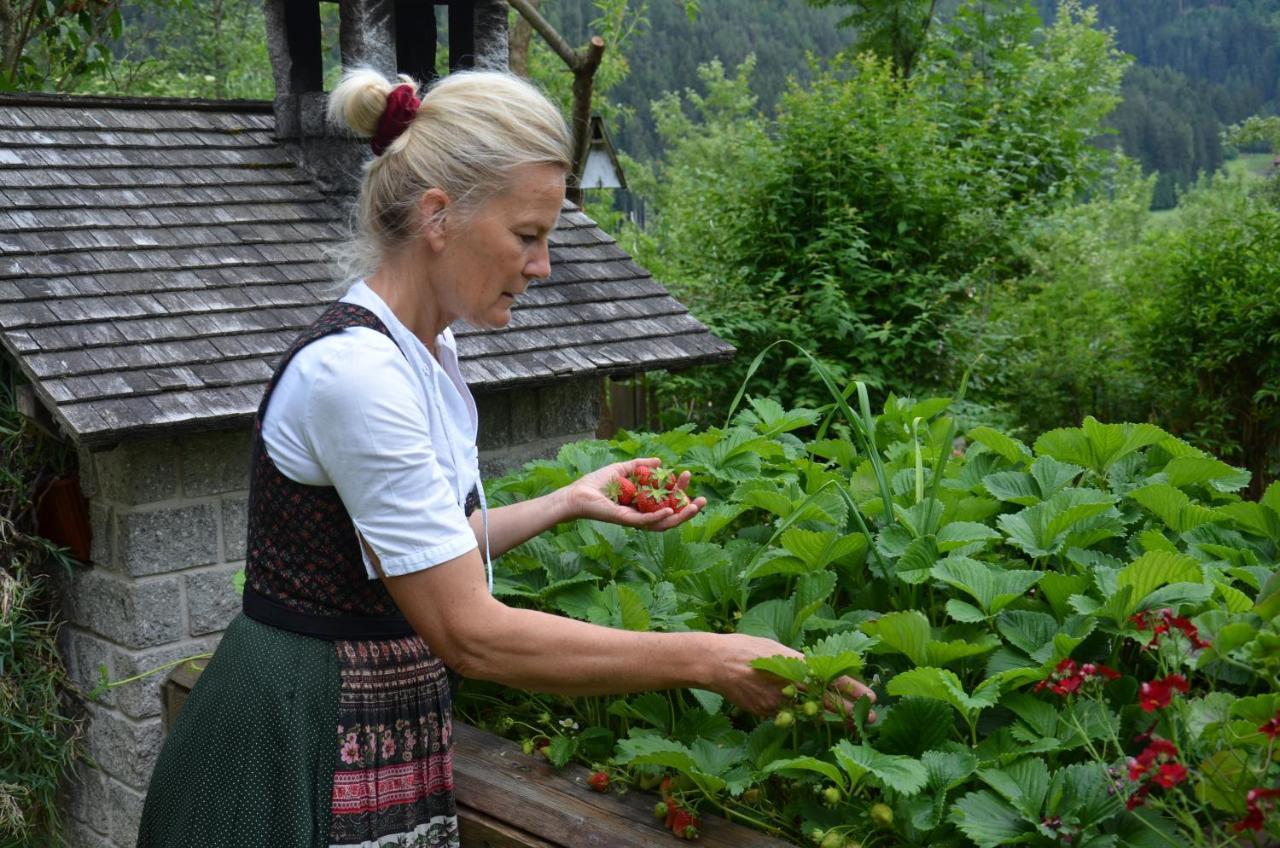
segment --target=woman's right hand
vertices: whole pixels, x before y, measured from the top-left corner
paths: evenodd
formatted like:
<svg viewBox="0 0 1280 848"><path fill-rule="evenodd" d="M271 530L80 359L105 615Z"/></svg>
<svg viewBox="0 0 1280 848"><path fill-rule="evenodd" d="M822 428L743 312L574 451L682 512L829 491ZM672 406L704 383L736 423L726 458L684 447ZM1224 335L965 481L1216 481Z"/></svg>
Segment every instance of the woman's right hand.
<svg viewBox="0 0 1280 848"><path fill-rule="evenodd" d="M743 634L719 634L715 637L714 648L718 676L708 688L722 695L736 706L758 716L767 716L777 712L783 703L782 688L786 685L786 681L768 672L751 667L751 662L762 657L781 656L803 659L803 654L771 639ZM856 679L846 676L833 681L823 699L826 709L846 716L852 714L854 701L862 697L868 698L873 705L877 699L874 692ZM875 713L868 714L868 721L875 721Z"/></svg>

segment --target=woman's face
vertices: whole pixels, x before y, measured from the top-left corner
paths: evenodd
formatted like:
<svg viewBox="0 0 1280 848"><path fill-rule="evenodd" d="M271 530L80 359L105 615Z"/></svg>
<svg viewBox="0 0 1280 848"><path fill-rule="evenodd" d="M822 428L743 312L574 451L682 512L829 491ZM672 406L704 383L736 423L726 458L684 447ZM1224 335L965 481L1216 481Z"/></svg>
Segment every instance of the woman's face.
<svg viewBox="0 0 1280 848"><path fill-rule="evenodd" d="M513 173L509 189L488 200L470 215L446 224L445 248L442 256L441 299L451 318L462 318L475 327L493 329L505 327L511 320L511 307L533 279L550 275L549 236L557 221L565 192L565 174L562 168L550 165L530 165L518 169Z"/></svg>

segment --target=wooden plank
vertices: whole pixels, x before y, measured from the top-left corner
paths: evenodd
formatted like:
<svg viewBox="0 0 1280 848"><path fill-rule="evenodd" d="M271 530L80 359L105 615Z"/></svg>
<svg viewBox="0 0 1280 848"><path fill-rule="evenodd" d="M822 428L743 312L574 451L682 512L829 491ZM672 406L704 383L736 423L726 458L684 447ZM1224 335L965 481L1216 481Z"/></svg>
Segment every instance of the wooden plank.
<svg viewBox="0 0 1280 848"><path fill-rule="evenodd" d="M592 792L584 783L589 770L573 764L557 771L539 758L524 755L514 743L462 723L455 723L453 756L456 798L459 804L505 822L517 822L521 830L557 846L577 848L646 848L656 845L678 844L651 812L657 796L635 790L624 795ZM791 845L715 816L702 816L702 834L697 843L704 848L786 848Z"/></svg>
<svg viewBox="0 0 1280 848"><path fill-rule="evenodd" d="M457 808L458 821L462 848L556 848L553 844L471 808L459 804Z"/></svg>

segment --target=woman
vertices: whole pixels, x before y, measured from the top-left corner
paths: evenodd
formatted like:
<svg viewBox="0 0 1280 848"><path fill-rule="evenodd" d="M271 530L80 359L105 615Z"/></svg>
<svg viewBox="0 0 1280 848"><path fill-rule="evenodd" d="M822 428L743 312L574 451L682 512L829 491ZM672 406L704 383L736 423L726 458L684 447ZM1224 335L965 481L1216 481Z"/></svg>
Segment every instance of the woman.
<svg viewBox="0 0 1280 848"><path fill-rule="evenodd" d="M487 510L478 472L475 405L460 373L451 322L500 329L530 282L550 274L548 239L561 211L571 143L559 111L527 83L499 72L455 74L440 81L419 101L412 83L394 86L374 71L350 71L330 97L330 115L372 139L375 156L364 171L352 258L364 277L286 351L259 409L253 455L244 613L233 621L166 743L151 782L138 843L141 848L372 846L450 846L458 844L450 757L451 701L446 666L461 675L572 696L677 687L703 687L756 714L770 713L780 701L780 681L749 666L756 657L797 653L769 639L733 634L628 632L503 605L491 595L486 562L562 521L587 518L658 531L692 518L706 501L644 515L613 503L601 491L613 476L630 472L637 462L615 463L543 498ZM845 679L844 696L871 695L861 684Z"/></svg>

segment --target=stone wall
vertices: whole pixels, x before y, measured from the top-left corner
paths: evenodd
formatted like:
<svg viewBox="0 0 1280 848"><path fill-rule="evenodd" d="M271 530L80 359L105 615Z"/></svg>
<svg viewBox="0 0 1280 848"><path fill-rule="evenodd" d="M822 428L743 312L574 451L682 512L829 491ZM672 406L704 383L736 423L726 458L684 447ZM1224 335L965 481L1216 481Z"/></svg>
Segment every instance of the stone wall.
<svg viewBox="0 0 1280 848"><path fill-rule="evenodd" d="M138 441L99 453L81 453L81 484L90 501L93 567L78 568L65 586L63 652L72 680L87 690L93 687L104 664L110 680L123 680L176 660L213 650L219 635L239 606L232 575L243 566L248 479L249 434L247 430ZM164 672L107 691L98 701L87 705L86 751L98 768L81 765L78 781L68 789L66 805L72 846L133 847L145 790L162 738L159 689Z"/></svg>
<svg viewBox="0 0 1280 848"><path fill-rule="evenodd" d="M104 452L81 452L81 485L90 501L93 565L79 568L65 585L62 648L72 679L87 691L93 687L104 664L110 680L122 680L182 658L210 651L240 605L232 576L244 566L250 432L246 429L134 441ZM87 704L86 750L98 768L83 765L65 792L71 848L133 848L147 783L162 741L160 688L164 672L107 691L97 703ZM564 442L593 437L599 416L598 382L587 379L537 388L479 395L481 464L486 477L493 478L534 458L552 457Z"/></svg>

